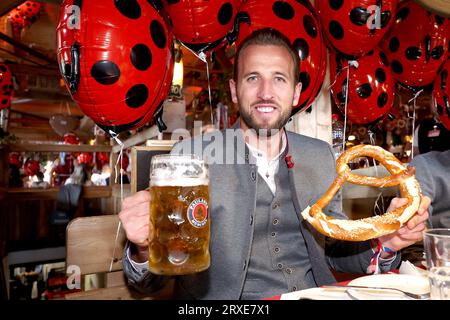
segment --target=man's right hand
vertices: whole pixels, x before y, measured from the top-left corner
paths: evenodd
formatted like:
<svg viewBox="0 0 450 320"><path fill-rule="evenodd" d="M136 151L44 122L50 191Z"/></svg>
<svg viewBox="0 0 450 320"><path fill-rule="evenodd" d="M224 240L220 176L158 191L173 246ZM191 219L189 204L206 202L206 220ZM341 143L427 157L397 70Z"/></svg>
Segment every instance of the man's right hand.
<svg viewBox="0 0 450 320"><path fill-rule="evenodd" d="M135 245L135 247L131 249L131 258L137 262L144 262L148 260L148 239L153 236L153 228L150 227L149 219L150 203L151 197L149 191L140 191L131 196L124 199L122 203L122 209L119 214L119 218L126 233L127 239Z"/></svg>

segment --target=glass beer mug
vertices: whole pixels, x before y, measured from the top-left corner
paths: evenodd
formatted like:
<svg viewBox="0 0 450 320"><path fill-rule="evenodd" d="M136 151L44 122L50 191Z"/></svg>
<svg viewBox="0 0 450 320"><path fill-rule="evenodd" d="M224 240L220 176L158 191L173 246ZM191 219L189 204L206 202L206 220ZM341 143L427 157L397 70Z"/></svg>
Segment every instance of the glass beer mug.
<svg viewBox="0 0 450 320"><path fill-rule="evenodd" d="M209 177L207 164L194 155L175 155L165 154L152 157L150 175L150 191L151 195L150 212L150 223L154 226L153 238L149 240L149 268L152 273L163 275L181 275L199 272L208 268L210 264L209 243L210 234L209 203Z"/></svg>

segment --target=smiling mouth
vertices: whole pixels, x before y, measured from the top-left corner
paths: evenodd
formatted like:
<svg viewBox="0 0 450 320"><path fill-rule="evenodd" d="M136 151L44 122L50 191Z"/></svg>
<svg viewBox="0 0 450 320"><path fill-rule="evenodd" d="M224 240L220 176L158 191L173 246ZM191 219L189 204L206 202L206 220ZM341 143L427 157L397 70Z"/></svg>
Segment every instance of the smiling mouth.
<svg viewBox="0 0 450 320"><path fill-rule="evenodd" d="M253 107L259 112L262 113L270 113L276 110L277 108L272 105L257 105Z"/></svg>

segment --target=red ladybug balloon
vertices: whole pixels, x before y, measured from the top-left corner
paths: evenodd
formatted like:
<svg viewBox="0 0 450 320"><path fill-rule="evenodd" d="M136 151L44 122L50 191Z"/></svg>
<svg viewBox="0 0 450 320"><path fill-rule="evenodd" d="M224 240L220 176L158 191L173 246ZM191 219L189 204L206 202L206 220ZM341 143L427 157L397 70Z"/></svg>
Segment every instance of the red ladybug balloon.
<svg viewBox="0 0 450 320"><path fill-rule="evenodd" d="M419 87L428 85L433 82L440 67L447 58L447 54L449 38L447 37L449 30L450 22L446 19L427 11L422 7L413 1L408 0L400 4L396 15L394 25L380 44L388 56L395 79L402 84L411 87Z"/></svg>
<svg viewBox="0 0 450 320"><path fill-rule="evenodd" d="M299 69L302 88L299 104L293 108L293 113L304 110L309 107L316 97L321 88L324 79L326 68L326 48L321 35L321 26L319 21L311 4L307 0L303 1L285 0L287 1L265 0L248 0L242 5L236 18L240 22L238 26L238 35L236 41L237 47L251 33L256 30L268 27L276 29L288 37L295 48L297 48L301 61Z"/></svg>
<svg viewBox="0 0 450 320"><path fill-rule="evenodd" d="M92 164L93 160L93 156L92 153L88 152L82 152L77 156L77 160L79 164L88 164L88 165Z"/></svg>
<svg viewBox="0 0 450 320"><path fill-rule="evenodd" d="M358 67L350 66L347 103L347 115L349 120L354 123L361 124L371 124L381 119L390 109L393 103L395 91L395 82L384 53L378 48L357 60ZM335 102L342 112L345 113L345 108L347 81L347 69L348 61L337 53L330 56L330 80L333 84L331 88L331 92Z"/></svg>
<svg viewBox="0 0 450 320"><path fill-rule="evenodd" d="M316 0L316 8L321 19L325 36L328 46L340 53L352 58L360 57L375 48L392 25L396 11L398 0L386 0L382 1L376 0Z"/></svg>
<svg viewBox="0 0 450 320"><path fill-rule="evenodd" d="M159 1L135 0L101 0L91 1L65 0L61 6L60 20L57 29L57 55L61 73L72 96L84 113L108 133L110 129L116 133L140 127L151 121L159 120L162 104L168 94L173 74L173 34L167 27Z"/></svg>
<svg viewBox="0 0 450 320"><path fill-rule="evenodd" d="M25 22L25 26L30 25L36 21L39 18L40 14L41 3L33 1L26 1L25 3L20 6L19 6L21 13L24 18Z"/></svg>
<svg viewBox="0 0 450 320"><path fill-rule="evenodd" d="M40 170L40 165L38 161L29 159L25 162L24 167L24 171L25 175L29 176L33 176L37 174Z"/></svg>
<svg viewBox="0 0 450 320"><path fill-rule="evenodd" d="M173 24L173 32L176 38L194 51L199 52L213 48L222 42L225 38L227 34L233 27L234 18L239 8L241 0L181 0L169 0L167 9Z"/></svg>
<svg viewBox="0 0 450 320"><path fill-rule="evenodd" d="M6 64L2 63L0 63L0 110L6 108L8 108L11 104L12 96L13 98L14 88L12 74L10 70Z"/></svg>
<svg viewBox="0 0 450 320"><path fill-rule="evenodd" d="M440 121L445 127L446 129L450 130L450 100L449 102L450 94L450 76L449 78L450 70L450 60L447 60L440 71L434 83L433 94L433 105L436 112Z"/></svg>

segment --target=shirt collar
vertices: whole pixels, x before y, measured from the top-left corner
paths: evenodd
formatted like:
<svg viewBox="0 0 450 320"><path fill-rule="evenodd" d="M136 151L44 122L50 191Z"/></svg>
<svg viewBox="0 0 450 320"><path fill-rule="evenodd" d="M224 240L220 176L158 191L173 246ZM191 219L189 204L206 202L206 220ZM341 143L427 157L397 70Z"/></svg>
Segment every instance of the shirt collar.
<svg viewBox="0 0 450 320"><path fill-rule="evenodd" d="M257 159L262 158L267 159L265 160L269 162L273 161L278 160L285 150L287 145L286 131L284 129L283 132L281 139L282 145L280 152L272 159L268 159L266 153L251 145L247 143L246 144L252 156Z"/></svg>

